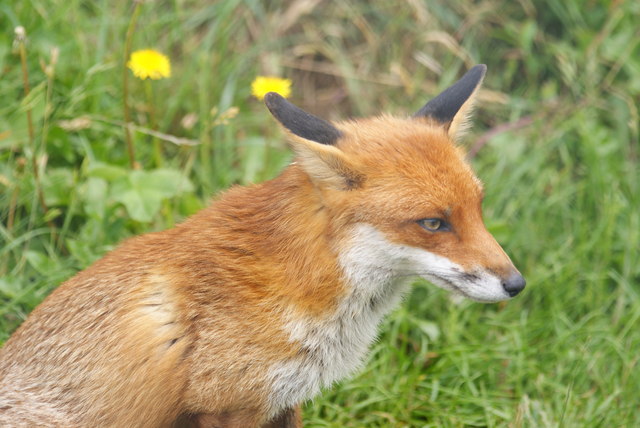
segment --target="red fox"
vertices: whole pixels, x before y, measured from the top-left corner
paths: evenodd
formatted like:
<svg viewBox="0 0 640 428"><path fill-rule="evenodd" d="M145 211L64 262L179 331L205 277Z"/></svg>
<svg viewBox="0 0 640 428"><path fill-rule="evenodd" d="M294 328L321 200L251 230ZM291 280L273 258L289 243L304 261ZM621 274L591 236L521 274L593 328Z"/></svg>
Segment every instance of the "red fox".
<svg viewBox="0 0 640 428"><path fill-rule="evenodd" d="M38 306L0 350L0 427L152 427L191 426L225 428L302 427L299 405L360 368L383 317L396 307L414 277L421 277L453 293L484 303L511 299L525 287L525 280L483 224L481 209L483 189L455 142L465 123L487 67L478 65L408 119L388 116L331 123L301 110L274 92L265 96L266 106L287 132L296 159L276 178L258 185L230 188L206 209L172 229L133 238L63 284Z"/></svg>

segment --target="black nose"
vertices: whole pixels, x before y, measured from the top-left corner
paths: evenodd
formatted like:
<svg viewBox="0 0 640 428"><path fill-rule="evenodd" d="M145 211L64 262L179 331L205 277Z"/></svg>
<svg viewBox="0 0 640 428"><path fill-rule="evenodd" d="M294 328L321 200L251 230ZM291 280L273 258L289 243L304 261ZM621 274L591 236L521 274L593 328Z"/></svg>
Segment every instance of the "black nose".
<svg viewBox="0 0 640 428"><path fill-rule="evenodd" d="M522 275L516 272L512 274L505 280L503 280L502 285L505 290L509 295L510 297L514 297L518 294L525 288L526 282Z"/></svg>

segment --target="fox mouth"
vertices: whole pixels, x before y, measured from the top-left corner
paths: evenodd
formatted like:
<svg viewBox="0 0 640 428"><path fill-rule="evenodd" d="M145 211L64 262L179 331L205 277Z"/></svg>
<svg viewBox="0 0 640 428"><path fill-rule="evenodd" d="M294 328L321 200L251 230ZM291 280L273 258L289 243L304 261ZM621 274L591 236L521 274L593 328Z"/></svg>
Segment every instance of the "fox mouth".
<svg viewBox="0 0 640 428"><path fill-rule="evenodd" d="M480 280L479 276L475 274L462 271L455 269L455 275L445 275L443 273L430 271L416 272L412 274L408 274L400 275L405 277L414 276L420 277L431 282L435 285L446 290L454 293L471 300L483 302L493 302L493 300L479 298L464 290L459 284L461 283L473 283ZM455 276L455 279L450 277Z"/></svg>
<svg viewBox="0 0 640 428"><path fill-rule="evenodd" d="M509 297L506 293L500 296L492 295L493 293L482 295L485 293L473 293L474 289L469 290L464 287L465 283L472 286L477 286L482 279L480 276L472 273L462 272L456 272L455 278L437 273L430 272L420 276L449 291L474 301L485 303L494 303L500 301L509 299Z"/></svg>
<svg viewBox="0 0 640 428"><path fill-rule="evenodd" d="M476 300L461 288L453 281L440 275L428 274L428 279L432 278L438 280L434 282L441 282L445 284L447 288L450 288L450 290L472 300Z"/></svg>

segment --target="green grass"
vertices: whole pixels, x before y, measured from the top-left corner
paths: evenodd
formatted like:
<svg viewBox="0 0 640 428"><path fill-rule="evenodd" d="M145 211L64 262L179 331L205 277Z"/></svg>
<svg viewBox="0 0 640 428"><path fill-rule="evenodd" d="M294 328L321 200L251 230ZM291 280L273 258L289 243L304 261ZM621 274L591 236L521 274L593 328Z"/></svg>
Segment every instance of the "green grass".
<svg viewBox="0 0 640 428"><path fill-rule="evenodd" d="M195 146L178 146L162 140L162 169L154 159L152 137L142 132L133 133L140 171L130 172L122 125L122 75L124 39L132 9L129 1L26 0L0 4L0 241L0 341L4 341L28 314L54 287L129 236L170 226L206 205L210 196L232 184L260 181L275 175L290 158L280 133L262 104L250 97L250 83L257 74L278 74L294 80L292 101L320 115L333 119L382 113L410 114L474 63L485 62L489 68L469 146L479 149L472 162L486 186L485 216L487 224L529 281L525 293L504 306L454 302L430 284L418 283L405 304L387 320L365 370L305 406L305 422L311 427L624 427L640 425L637 398L640 394L640 191L639 187L640 11L639 2L523 1L448 1L393 3L357 1L328 2L314 8L315 1L221 1L169 0L144 3L132 48L152 47L170 55L174 76L152 83L158 132L200 142ZM131 76L129 97L135 123L143 129L151 127L144 84ZM27 30L27 58L31 95L24 97L20 60L14 48L13 28L20 24ZM47 70L53 46L59 49L58 62ZM27 111L33 115L34 139L29 138ZM37 188L41 186L47 208L46 214L38 201ZM234 106L239 112L225 122L220 118ZM39 180L34 180L33 161L39 166Z"/></svg>

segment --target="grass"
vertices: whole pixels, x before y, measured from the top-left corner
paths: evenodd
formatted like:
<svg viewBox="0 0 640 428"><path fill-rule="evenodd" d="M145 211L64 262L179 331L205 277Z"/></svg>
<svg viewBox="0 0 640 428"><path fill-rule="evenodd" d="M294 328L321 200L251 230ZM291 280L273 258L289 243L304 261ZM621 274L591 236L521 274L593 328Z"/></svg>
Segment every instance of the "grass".
<svg viewBox="0 0 640 428"><path fill-rule="evenodd" d="M132 135L140 170L131 171L124 137L122 75L124 42L132 11L130 1L26 0L0 4L0 296L0 341L5 340L27 315L55 286L102 255L127 236L168 227L205 206L212 195L232 184L261 181L275 175L290 158L281 134L261 103L250 98L250 83L257 74L279 74L293 79L294 102L328 119L388 112L410 114L474 63L487 62L489 69L473 130L467 141L475 154L472 162L486 186L485 216L487 224L527 278L530 287L518 298L502 306L451 301L443 291L419 282L405 304L387 320L365 370L305 406L305 424L312 427L623 427L640 425L637 401L640 391L640 202L639 175L640 6L637 2L560 0L511 2L466 0L381 4L356 0L324 3L308 0L283 2L167 0L143 3L132 41L133 50L152 46L172 58L173 77L153 83L153 103L148 102L143 83L131 77L128 100L137 129ZM31 94L24 96L23 71L12 29L20 25L26 29L26 59ZM162 168L154 154L150 105L159 132L199 145L178 145L161 138ZM34 118L31 137L26 113ZM41 187L46 210L37 196Z"/></svg>

